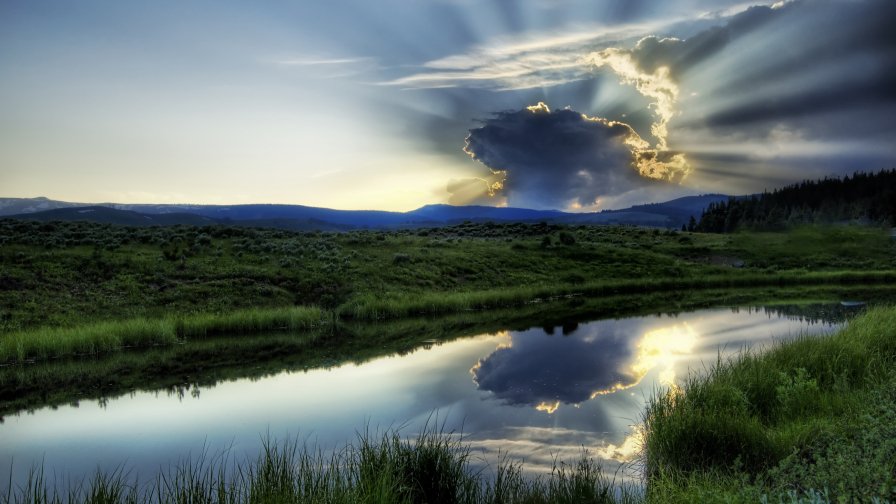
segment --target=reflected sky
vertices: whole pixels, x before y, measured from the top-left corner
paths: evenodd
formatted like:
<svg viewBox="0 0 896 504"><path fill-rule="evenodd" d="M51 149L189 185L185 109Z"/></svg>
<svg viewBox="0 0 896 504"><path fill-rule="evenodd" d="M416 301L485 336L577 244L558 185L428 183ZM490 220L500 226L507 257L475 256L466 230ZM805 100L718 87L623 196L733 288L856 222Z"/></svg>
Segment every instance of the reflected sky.
<svg viewBox="0 0 896 504"><path fill-rule="evenodd" d="M637 448L637 425L646 400L659 386L674 382L722 356L782 338L833 331L835 326L761 311L720 309L669 316L650 316L490 334L449 342L403 356L386 357L358 365L277 375L255 380L236 380L184 394L143 392L98 403L94 401L8 416L0 427L0 474L10 474L19 482L32 464L44 461L49 475L81 477L99 468L111 469L123 464L147 481L164 466L207 451L214 453L229 447L235 457L255 457L263 437L301 439L329 451L354 439L359 431L398 428L409 437L434 418L448 430L461 432L484 461L495 461L502 452L523 460L528 471L548 471L555 458L575 459L585 447L595 456L607 459L607 470L630 458Z"/></svg>

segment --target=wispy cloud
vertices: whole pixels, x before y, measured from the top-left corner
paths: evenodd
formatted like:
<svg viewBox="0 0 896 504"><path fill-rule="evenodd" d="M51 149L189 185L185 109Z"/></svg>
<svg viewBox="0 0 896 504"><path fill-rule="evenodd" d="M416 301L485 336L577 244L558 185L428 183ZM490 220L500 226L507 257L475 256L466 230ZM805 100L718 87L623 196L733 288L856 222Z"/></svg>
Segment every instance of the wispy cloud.
<svg viewBox="0 0 896 504"><path fill-rule="evenodd" d="M342 58L309 58L288 58L275 60L276 64L284 66L335 66L365 64L373 63L373 59L368 57Z"/></svg>
<svg viewBox="0 0 896 504"><path fill-rule="evenodd" d="M310 76L325 79L335 79L356 77L360 75L372 73L379 68L377 60L370 57L328 57L301 56L297 57L286 57L270 60L273 65L285 69L299 70Z"/></svg>
<svg viewBox="0 0 896 504"><path fill-rule="evenodd" d="M417 72L382 83L407 88L434 88L450 86L458 86L499 90L514 90L554 86L593 77L592 65L582 56L594 51L617 45L624 41L634 41L666 24L651 23L610 27L595 25L562 34L533 34L523 37L497 39L474 47L469 51L429 61L418 67Z"/></svg>

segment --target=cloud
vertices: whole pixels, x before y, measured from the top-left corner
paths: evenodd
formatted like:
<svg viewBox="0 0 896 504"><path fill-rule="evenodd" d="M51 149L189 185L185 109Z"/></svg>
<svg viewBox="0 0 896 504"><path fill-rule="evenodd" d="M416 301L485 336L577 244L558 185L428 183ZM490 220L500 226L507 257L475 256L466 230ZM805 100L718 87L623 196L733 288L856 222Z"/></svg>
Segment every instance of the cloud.
<svg viewBox="0 0 896 504"><path fill-rule="evenodd" d="M648 373L656 371L659 382L665 385L674 385L676 380L676 363L683 357L693 353L700 336L686 323L675 324L646 331L634 338L639 329L621 321L606 321L573 328L564 328L563 336L547 335L537 330L514 333L510 344L499 348L476 364L471 371L480 389L490 391L498 398L510 404L530 406L546 413L553 413L563 404L579 404L590 399L630 388L640 383Z"/></svg>
<svg viewBox="0 0 896 504"><path fill-rule="evenodd" d="M441 140L469 129L463 122L485 111L507 109L470 131L469 153L488 167L479 181L471 178L469 188L481 188L451 201L487 201L490 192L514 205L594 208L622 193L665 186L649 183L644 177L683 182L685 186L703 192L748 193L804 179L891 166L896 160L896 120L896 38L891 34L896 4L890 0L795 0L766 5L742 5L707 16L654 23L537 34L517 39L491 40L462 53L431 60L390 84L416 88L452 86L445 94L467 97L471 105L451 123L452 132L441 128L430 136ZM587 115L566 124L560 116L546 119L591 148L576 149L554 134L543 133L521 105L543 102L570 107ZM629 126L637 135L627 135L609 124ZM777 131L800 132L788 138L771 135ZM550 139L556 146L539 145L537 139ZM583 124L590 119L604 120L604 124ZM536 194L541 186L546 194L541 198Z"/></svg>
<svg viewBox="0 0 896 504"><path fill-rule="evenodd" d="M506 196L511 205L559 208L594 208L599 198L605 195L617 195L653 181L680 181L689 170L684 154L653 148L627 124L598 117L592 117L567 109L552 111L542 102L522 110L498 113L481 127L470 130L464 151L489 168L487 193Z"/></svg>
<svg viewBox="0 0 896 504"><path fill-rule="evenodd" d="M417 89L456 87L482 88L503 91L550 87L592 78L593 74L589 66L582 61L582 56L597 47L606 47L628 39L637 39L638 35L658 27L656 23L612 27L595 26L588 29L559 34L531 34L513 39L500 39L475 47L466 53L456 54L426 62L417 72L388 81L382 84Z"/></svg>
<svg viewBox="0 0 896 504"><path fill-rule="evenodd" d="M622 382L630 383L636 379L632 373L624 369L624 364L630 360L632 352L628 335L623 332L607 331L588 339L576 334L561 336L548 336L538 330L514 333L511 345L497 350L479 362L473 369L474 380L480 389L490 391L498 398L510 404L535 407L557 403L578 404L591 398L595 391L610 389ZM551 412L543 407L542 411Z"/></svg>

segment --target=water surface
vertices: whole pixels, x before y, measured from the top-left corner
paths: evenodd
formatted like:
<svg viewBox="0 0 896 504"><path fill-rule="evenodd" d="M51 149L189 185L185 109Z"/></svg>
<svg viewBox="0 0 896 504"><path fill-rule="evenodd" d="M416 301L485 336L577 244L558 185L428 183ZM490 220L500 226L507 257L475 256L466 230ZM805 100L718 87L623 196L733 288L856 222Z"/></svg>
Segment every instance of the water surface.
<svg viewBox="0 0 896 504"><path fill-rule="evenodd" d="M328 451L354 439L359 431L396 428L409 437L436 421L445 430L462 432L481 460L494 461L503 452L523 461L528 471L547 471L555 459L575 460L585 447L609 469L631 459L637 447L637 426L646 401L657 390L748 346L755 347L799 335L833 332L839 324L823 318L788 314L786 309L705 309L673 316L657 315L485 334L421 348L407 355L378 358L369 362L301 372L284 372L263 378L234 380L181 393L145 392L8 416L0 427L0 474L11 474L14 482L22 482L31 466L43 464L49 477L81 479L99 469L110 470L123 465L146 482L170 464L228 448L238 458L256 456L266 435L276 439L297 438Z"/></svg>

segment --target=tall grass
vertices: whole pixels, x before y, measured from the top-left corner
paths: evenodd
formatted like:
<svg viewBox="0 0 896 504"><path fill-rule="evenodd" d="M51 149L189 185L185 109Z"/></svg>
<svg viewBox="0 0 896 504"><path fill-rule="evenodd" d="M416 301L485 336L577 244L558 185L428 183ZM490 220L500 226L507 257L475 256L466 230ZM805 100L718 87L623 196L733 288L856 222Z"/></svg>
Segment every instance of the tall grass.
<svg viewBox="0 0 896 504"><path fill-rule="evenodd" d="M662 501L684 487L717 488L738 479L767 488L795 490L793 478L782 480L780 475L794 472L792 467L813 467L821 463L836 464L822 448L826 446L836 451L855 444L856 432L875 428L882 415L896 416L896 393L881 401L882 394L896 383L896 308L872 308L833 336L805 338L780 343L763 355L746 351L729 361L719 361L703 375L693 375L680 387L656 396L649 402L644 419L646 430L644 457L649 488ZM856 457L855 467L841 469L845 472L866 470L872 483L868 490L872 495L896 493L896 471L883 471L883 476L871 469L871 465L892 463L896 447L888 438L896 433L896 428L880 430L879 439L863 441L867 447L864 457ZM833 479L819 483L832 485L834 495L838 490ZM853 499L856 495L841 489L843 498ZM871 454L885 446L875 459ZM874 410L880 403L884 413Z"/></svg>
<svg viewBox="0 0 896 504"><path fill-rule="evenodd" d="M204 313L166 317L155 319L139 318L116 321L107 321L73 327L38 328L10 333L0 336L0 362L22 362L76 355L92 355L119 350L123 348L173 344L185 340L202 338L216 334L229 333L234 334L281 330L308 330L321 326L326 319L322 310L315 307L286 307L282 308L240 310L229 313Z"/></svg>
<svg viewBox="0 0 896 504"><path fill-rule="evenodd" d="M581 296L612 296L656 292L681 291L698 289L745 288L772 286L846 285L863 284L896 284L896 272L890 271L846 272L815 272L794 271L777 273L735 273L714 276L669 278L643 278L625 281L593 281L575 285L563 283L513 287L488 290L405 294L392 293L386 295L369 293L359 294L336 310L339 317L367 320L398 318L419 315L428 315L516 306L566 297Z"/></svg>
<svg viewBox="0 0 896 504"><path fill-rule="evenodd" d="M314 329L338 319L379 320L514 307L572 297L605 297L662 292L765 287L874 284L891 285L896 283L896 272L824 272L814 273L790 272L773 274L749 273L702 277L650 278L627 281L596 281L577 285L551 284L473 291L378 295L370 293L359 294L332 312L313 306L241 309L227 313L196 313L155 318L140 318L100 322L69 327L46 327L22 330L0 335L0 363L11 363L56 358L73 355L95 355L125 348L172 344L177 342L223 334L254 333L281 330L293 331Z"/></svg>
<svg viewBox="0 0 896 504"><path fill-rule="evenodd" d="M359 436L356 442L330 454L292 442L278 443L267 440L257 459L238 462L227 453L212 457L203 454L199 458L179 464L146 485L141 485L120 470L97 474L93 479L60 492L45 479L41 468L33 471L27 482L0 499L5 504L120 503L335 503L459 503L533 503L609 503L632 500L630 492L617 486L601 472L600 467L585 455L574 464L557 463L549 476L526 478L519 465L505 460L492 472L477 465L469 448L460 437L433 429L425 429L416 439L403 439L394 430L379 435L367 432Z"/></svg>

